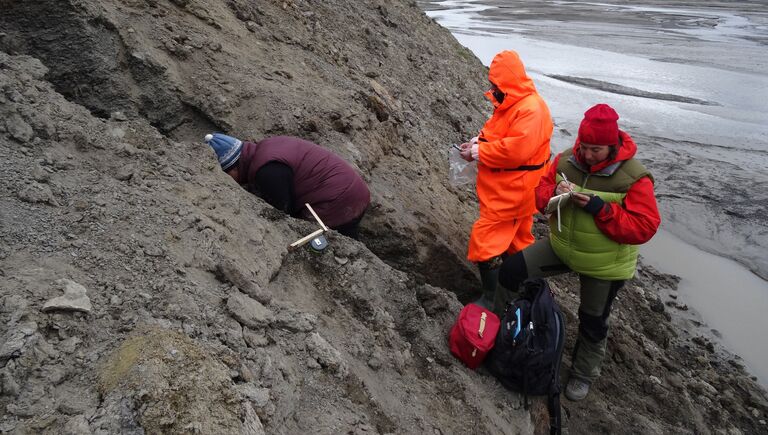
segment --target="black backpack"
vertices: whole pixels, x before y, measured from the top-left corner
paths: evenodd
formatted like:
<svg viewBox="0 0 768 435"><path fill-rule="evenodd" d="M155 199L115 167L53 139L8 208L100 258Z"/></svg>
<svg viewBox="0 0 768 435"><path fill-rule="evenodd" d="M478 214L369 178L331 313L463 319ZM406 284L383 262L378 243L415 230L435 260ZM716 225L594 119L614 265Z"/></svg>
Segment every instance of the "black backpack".
<svg viewBox="0 0 768 435"><path fill-rule="evenodd" d="M561 424L560 401L560 369L565 339L565 325L563 316L547 282L542 279L530 279L523 283L524 290L521 297L508 305L501 320L501 326L496 338L495 345L484 362L485 367L507 388L524 395L525 410L529 408L528 395L547 395L550 420L550 434L559 434Z"/></svg>

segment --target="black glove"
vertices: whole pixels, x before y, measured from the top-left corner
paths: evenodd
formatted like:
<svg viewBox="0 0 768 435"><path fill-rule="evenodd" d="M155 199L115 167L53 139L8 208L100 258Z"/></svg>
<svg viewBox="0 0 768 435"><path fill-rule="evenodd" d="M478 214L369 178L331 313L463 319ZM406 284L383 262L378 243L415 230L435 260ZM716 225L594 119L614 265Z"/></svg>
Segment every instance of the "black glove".
<svg viewBox="0 0 768 435"><path fill-rule="evenodd" d="M583 208L583 210L592 215L595 216L604 208L605 203L599 196L595 195L591 197L591 198Z"/></svg>

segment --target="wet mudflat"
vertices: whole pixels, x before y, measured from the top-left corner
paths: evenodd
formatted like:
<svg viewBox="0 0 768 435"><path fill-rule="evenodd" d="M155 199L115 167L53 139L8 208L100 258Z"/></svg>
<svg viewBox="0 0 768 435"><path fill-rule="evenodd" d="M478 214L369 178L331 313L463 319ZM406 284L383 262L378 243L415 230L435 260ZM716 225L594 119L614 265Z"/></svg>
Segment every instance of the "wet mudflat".
<svg viewBox="0 0 768 435"><path fill-rule="evenodd" d="M758 2L681 2L605 3L492 1L420 2L429 15L448 28L487 65L495 53L507 48L518 51L553 113L556 124L553 146L558 152L572 146L584 110L599 101L613 105L621 115L620 126L634 137L639 146L638 156L653 172L665 230L641 251L650 264L681 277L679 300L668 303L690 305L733 351L743 356L765 385L768 380L768 353L754 349L760 332L768 323L760 313L768 311L768 218L768 88L768 7ZM735 261L712 261L708 253Z"/></svg>

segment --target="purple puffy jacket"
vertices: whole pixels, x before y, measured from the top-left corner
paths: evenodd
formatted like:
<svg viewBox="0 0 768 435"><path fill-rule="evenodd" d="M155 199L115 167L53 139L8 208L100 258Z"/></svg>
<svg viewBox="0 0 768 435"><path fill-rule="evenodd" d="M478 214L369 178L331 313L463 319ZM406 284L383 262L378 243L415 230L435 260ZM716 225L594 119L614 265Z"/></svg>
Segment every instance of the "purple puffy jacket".
<svg viewBox="0 0 768 435"><path fill-rule="evenodd" d="M262 166L273 161L282 163L290 167L293 173L293 188L295 205L299 209L301 217L310 220L314 218L303 204L309 203L326 225L333 228L350 222L362 216L370 202L370 194L365 182L353 167L332 152L316 144L299 138L287 136L275 136L256 142L245 141L239 161L240 182L252 184L256 173Z"/></svg>

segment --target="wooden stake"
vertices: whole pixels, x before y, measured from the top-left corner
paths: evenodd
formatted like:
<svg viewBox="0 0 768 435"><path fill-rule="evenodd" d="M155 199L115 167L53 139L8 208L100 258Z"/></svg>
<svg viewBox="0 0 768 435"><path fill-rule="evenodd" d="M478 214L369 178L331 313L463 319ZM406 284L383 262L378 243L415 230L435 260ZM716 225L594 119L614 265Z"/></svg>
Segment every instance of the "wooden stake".
<svg viewBox="0 0 768 435"><path fill-rule="evenodd" d="M329 231L329 229L322 221L313 209L308 203L305 203L305 206L309 209L311 213L323 229L325 232Z"/></svg>
<svg viewBox="0 0 768 435"><path fill-rule="evenodd" d="M310 234L294 242L290 245L290 248L294 248L299 247L305 244L320 235L323 234L324 230L320 229L318 229Z"/></svg>

